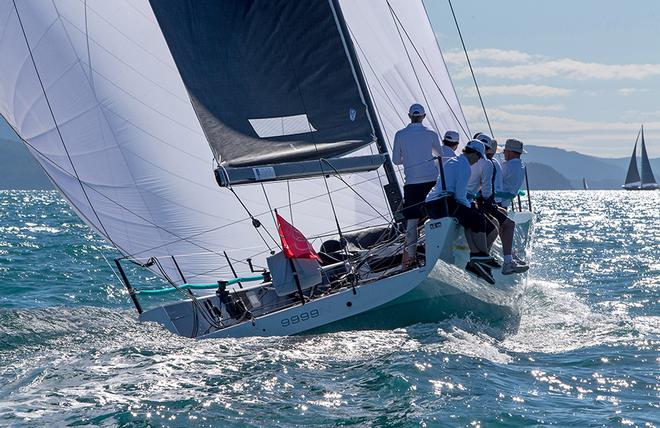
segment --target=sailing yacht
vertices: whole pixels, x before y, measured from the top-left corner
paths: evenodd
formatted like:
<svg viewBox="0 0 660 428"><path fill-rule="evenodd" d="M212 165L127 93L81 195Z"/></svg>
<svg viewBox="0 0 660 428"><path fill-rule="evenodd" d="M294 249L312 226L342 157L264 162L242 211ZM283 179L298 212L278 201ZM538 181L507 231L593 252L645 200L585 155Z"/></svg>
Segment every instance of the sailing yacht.
<svg viewBox="0 0 660 428"><path fill-rule="evenodd" d="M523 275L503 276L496 272L496 285L488 284L463 270L469 255L461 227L450 217L427 221L422 227L415 268L401 270L401 172L392 163L389 156L395 132L407 124L407 107L415 102L425 103L429 125L441 134L450 129L460 132L463 144L470 139L470 131L421 0L210 1L183 2L172 0L15 2L0 0L0 19L5 25L0 35L0 110L76 213L122 255L115 260L115 273L126 288L141 321L157 322L173 333L194 338L286 335L353 328L394 328L468 313L494 320L515 317ZM509 214L516 222L516 254L528 255L534 216L519 203L517 211ZM134 279L134 269L145 268L167 282L167 287L151 288Z"/></svg>
<svg viewBox="0 0 660 428"><path fill-rule="evenodd" d="M622 187L626 190L655 190L660 188L656 182L647 153L644 135L643 124L637 136L632 154L624 185ZM641 177L637 164L637 154L636 156L637 145L639 140L641 134Z"/></svg>

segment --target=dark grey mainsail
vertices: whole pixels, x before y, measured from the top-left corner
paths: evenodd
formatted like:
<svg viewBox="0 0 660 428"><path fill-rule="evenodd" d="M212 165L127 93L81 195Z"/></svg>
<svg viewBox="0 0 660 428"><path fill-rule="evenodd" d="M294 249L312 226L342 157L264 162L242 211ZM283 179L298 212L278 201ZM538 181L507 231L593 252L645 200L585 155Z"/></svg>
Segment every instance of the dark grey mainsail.
<svg viewBox="0 0 660 428"><path fill-rule="evenodd" d="M374 132L329 2L325 0L292 1L278 0L198 0L162 1L152 0L151 4L187 89L198 117L218 162L233 167L302 161L342 155L374 142Z"/></svg>
<svg viewBox="0 0 660 428"><path fill-rule="evenodd" d="M653 173L651 167L646 148L644 136L643 128L642 126L641 137L641 184L643 188L646 185L652 185L657 184Z"/></svg>
<svg viewBox="0 0 660 428"><path fill-rule="evenodd" d="M639 185L641 181L640 176L637 165L636 151L637 145L639 139L640 133L638 134L633 151L630 161L625 181L624 186L625 187L636 185Z"/></svg>

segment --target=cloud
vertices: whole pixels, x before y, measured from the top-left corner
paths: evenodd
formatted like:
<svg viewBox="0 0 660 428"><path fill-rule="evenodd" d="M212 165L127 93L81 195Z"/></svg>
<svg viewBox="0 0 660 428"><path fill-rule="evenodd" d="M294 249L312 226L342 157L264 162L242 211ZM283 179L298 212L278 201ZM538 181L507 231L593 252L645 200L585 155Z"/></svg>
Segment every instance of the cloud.
<svg viewBox="0 0 660 428"><path fill-rule="evenodd" d="M510 132L540 132L557 135L565 133L586 132L623 131L630 133L639 126L636 122L614 121L582 121L571 117L537 114L521 114L509 112L499 108L489 108L487 111L494 128ZM483 115L480 105L464 105L463 110L470 121L483 119ZM644 128L660 130L660 121L646 123Z"/></svg>
<svg viewBox="0 0 660 428"><path fill-rule="evenodd" d="M507 63L525 63L530 62L533 58L533 56L527 53L515 50L490 49L480 49L472 50L468 52L472 63L484 60L492 62ZM450 51L443 54L445 60L448 64L457 65L466 65L466 60L464 51Z"/></svg>
<svg viewBox="0 0 660 428"><path fill-rule="evenodd" d="M572 80L639 80L651 77L660 76L660 64L607 64L592 62L587 62L569 58L551 58L544 56L530 54L515 50L485 49L478 49L469 52L477 76L514 80L530 79L535 80L551 78L562 78ZM459 79L471 77L462 51L450 51L444 55L447 63L454 66L460 66L456 73L452 73L454 78Z"/></svg>
<svg viewBox="0 0 660 428"><path fill-rule="evenodd" d="M543 85L526 84L522 85L488 85L479 87L480 91L483 96L513 96L536 97L563 97L568 96L574 91L570 89ZM461 92L466 93L471 96L476 96L476 89L472 87L467 88L461 88Z"/></svg>
<svg viewBox="0 0 660 428"><path fill-rule="evenodd" d="M588 63L570 59L560 59L521 65L482 67L478 68L479 75L496 78L515 79L543 79L555 77L577 80L615 80L630 79L639 80L654 76L660 76L660 64L635 64L613 65L594 63Z"/></svg>
<svg viewBox="0 0 660 428"><path fill-rule="evenodd" d="M563 104L508 104L499 106L499 108L508 111L561 111L565 108Z"/></svg>
<svg viewBox="0 0 660 428"><path fill-rule="evenodd" d="M617 93L622 96L629 96L634 94L648 92L648 89L644 88L639 88L629 87L627 88L621 88L617 90Z"/></svg>
<svg viewBox="0 0 660 428"><path fill-rule="evenodd" d="M489 108L488 113L495 135L501 140L512 137L519 138L529 144L557 147L595 155L622 156L629 156L636 135L639 129L639 121L585 121L574 118L555 115L533 114L519 114L506 111L501 108ZM487 128L480 105L464 105L463 109L467 117L473 132ZM653 121L644 122L644 129L654 134L660 134L660 117ZM650 145L649 153L652 158L660 155L659 149Z"/></svg>

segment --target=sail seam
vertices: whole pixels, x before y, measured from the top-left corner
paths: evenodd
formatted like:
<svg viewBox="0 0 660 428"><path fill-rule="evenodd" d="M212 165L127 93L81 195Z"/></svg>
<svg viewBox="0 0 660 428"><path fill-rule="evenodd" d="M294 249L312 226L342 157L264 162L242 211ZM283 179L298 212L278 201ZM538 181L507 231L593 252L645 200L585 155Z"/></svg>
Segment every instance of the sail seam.
<svg viewBox="0 0 660 428"><path fill-rule="evenodd" d="M433 75L420 53L417 49L406 29L401 22L396 12L392 11L393 15L399 23L406 37L410 42L412 46L420 61L425 68L430 78L438 90L443 99L447 105L450 111L456 120L459 126L468 139L471 138L469 134L463 126L460 119L452 107ZM389 7L389 0L388 5Z"/></svg>
<svg viewBox="0 0 660 428"><path fill-rule="evenodd" d="M20 16L15 0L12 0L14 7L26 44L37 78L42 89L43 94L48 107L56 129L65 152L76 178L78 181L82 191L91 209L103 230L106 237L112 244L116 246L103 224L90 199L86 191L83 183L79 176L69 152L56 119L37 66Z"/></svg>

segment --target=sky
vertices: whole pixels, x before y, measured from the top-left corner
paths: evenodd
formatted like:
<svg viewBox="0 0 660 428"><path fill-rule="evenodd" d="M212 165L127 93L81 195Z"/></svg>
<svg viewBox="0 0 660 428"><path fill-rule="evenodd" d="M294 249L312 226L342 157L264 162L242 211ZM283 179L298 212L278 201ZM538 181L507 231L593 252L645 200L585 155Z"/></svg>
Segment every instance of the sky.
<svg viewBox="0 0 660 428"><path fill-rule="evenodd" d="M511 137L519 138L528 144L556 147L604 157L622 157L630 155L640 124L644 124L648 149L650 157L660 157L660 0L452 0L495 135L501 141ZM487 129L447 0L424 0L427 10L465 112L473 130ZM0 122L0 137L6 137L10 131Z"/></svg>
<svg viewBox="0 0 660 428"><path fill-rule="evenodd" d="M641 124L644 124L647 148L651 157L660 157L660 0L611 0L452 0L495 136L501 141L512 136L529 144L556 147L604 157L620 157L629 156ZM447 0L424 0L428 13L460 100L473 130L488 130Z"/></svg>

